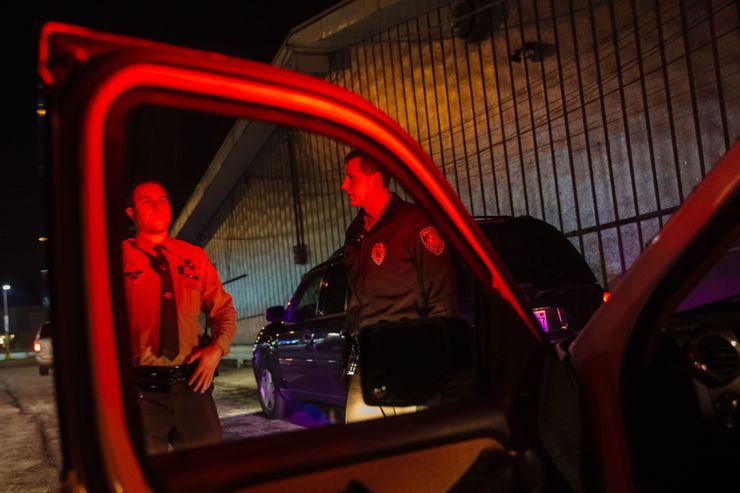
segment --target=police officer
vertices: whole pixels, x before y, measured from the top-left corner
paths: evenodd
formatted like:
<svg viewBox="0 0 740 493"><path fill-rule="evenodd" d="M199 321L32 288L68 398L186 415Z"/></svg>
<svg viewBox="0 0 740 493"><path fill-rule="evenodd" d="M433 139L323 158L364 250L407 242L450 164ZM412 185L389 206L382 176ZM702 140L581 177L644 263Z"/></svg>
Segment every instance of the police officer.
<svg viewBox="0 0 740 493"><path fill-rule="evenodd" d="M136 236L122 243L124 280L133 356L139 390L139 403L148 453L164 453L171 446L176 449L219 441L222 437L222 430L212 395L214 374L222 356L228 353L236 329L236 316L231 297L224 289L214 268L201 248L168 236L171 212L167 193L158 182L142 182L133 187L126 213L136 224ZM206 312L206 322L211 328L211 341L199 341L200 331L199 314Z"/></svg>
<svg viewBox="0 0 740 493"><path fill-rule="evenodd" d="M348 325L350 335L356 337L362 328L383 321L393 321L438 316L454 316L456 312L456 294L454 273L448 248L436 227L432 225L417 206L402 200L388 189L390 175L380 164L357 149L345 157L345 177L341 187L348 195L351 206L362 208L347 230L344 249L346 267L351 294L348 307ZM362 397L359 373L355 373L350 379L345 421L350 422L412 411L416 408L373 407L365 405Z"/></svg>

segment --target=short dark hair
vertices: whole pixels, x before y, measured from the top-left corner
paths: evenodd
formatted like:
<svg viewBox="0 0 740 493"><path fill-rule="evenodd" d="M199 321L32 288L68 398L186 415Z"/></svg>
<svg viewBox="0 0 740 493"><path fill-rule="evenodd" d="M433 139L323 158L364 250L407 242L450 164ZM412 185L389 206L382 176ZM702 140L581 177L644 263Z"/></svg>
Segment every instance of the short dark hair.
<svg viewBox="0 0 740 493"><path fill-rule="evenodd" d="M166 191L166 187L160 181L153 179L141 179L137 180L129 187L126 202L127 207L134 207L133 198L135 189L142 185L147 184L154 184L158 185Z"/></svg>
<svg viewBox="0 0 740 493"><path fill-rule="evenodd" d="M381 175L383 185L387 188L390 182L391 176L387 169L380 164L377 160L358 149L355 149L346 155L344 162L346 163L355 158L360 158L359 166L363 173L367 175L370 175L377 172Z"/></svg>

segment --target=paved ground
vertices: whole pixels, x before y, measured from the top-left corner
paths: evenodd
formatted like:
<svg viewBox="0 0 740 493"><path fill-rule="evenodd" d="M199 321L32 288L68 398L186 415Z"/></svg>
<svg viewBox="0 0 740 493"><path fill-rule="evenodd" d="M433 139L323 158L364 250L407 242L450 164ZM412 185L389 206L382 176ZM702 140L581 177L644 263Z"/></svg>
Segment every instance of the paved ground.
<svg viewBox="0 0 740 493"><path fill-rule="evenodd" d="M229 440L251 438L307 428L312 428L328 425L344 419L340 411L330 406L308 403L300 404L293 415L286 420L270 420L264 417L259 404L257 385L250 365L239 368L222 365L220 376L216 378L216 388L214 395L224 431L224 439Z"/></svg>
<svg viewBox="0 0 740 493"><path fill-rule="evenodd" d="M40 376L32 360L30 364L23 365L20 361L14 361L12 366L4 363L0 370L0 460L3 470L0 476L0 491L11 493L38 493L56 491L59 481L58 475L61 462L59 435L52 378Z"/></svg>
<svg viewBox="0 0 740 493"><path fill-rule="evenodd" d="M60 445L52 370L52 376L39 376L34 360L15 353L11 361L0 360L0 450L0 493L41 493L57 491L59 484L59 470L61 463ZM244 439L326 425L341 417L331 408L308 404L301 405L288 421L271 420L264 418L259 404L255 379L248 359L252 351L246 348L239 348L221 367L214 394L224 430L224 439L229 440Z"/></svg>
<svg viewBox="0 0 740 493"><path fill-rule="evenodd" d="M241 439L273 434L302 428L301 426L288 422L266 419L262 414L258 398L258 392L251 366L247 365L240 368L232 367L222 364L219 375L216 379L214 395L222 422L225 440Z"/></svg>

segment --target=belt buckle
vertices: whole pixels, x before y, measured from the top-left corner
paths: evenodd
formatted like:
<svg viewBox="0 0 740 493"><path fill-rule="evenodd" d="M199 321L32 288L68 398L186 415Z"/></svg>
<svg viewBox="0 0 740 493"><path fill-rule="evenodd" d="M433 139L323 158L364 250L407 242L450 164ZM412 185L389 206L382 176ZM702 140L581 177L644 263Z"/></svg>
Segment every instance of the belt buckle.
<svg viewBox="0 0 740 493"><path fill-rule="evenodd" d="M174 366L169 368L168 375L170 384L171 383L176 383L181 380L182 374L179 364L178 366Z"/></svg>
<svg viewBox="0 0 740 493"><path fill-rule="evenodd" d="M137 376L137 380L140 384L140 387L144 390L156 391L160 392L164 391L167 392L172 384L176 383L185 379L183 374L179 367L165 367L160 366L156 367L140 367L140 371Z"/></svg>

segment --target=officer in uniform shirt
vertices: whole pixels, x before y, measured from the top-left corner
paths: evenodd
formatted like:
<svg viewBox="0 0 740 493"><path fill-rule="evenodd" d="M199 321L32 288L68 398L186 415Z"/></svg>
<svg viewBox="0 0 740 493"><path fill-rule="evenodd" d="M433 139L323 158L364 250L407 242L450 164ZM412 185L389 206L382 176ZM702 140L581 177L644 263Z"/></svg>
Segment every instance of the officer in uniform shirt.
<svg viewBox="0 0 740 493"><path fill-rule="evenodd" d="M362 208L347 230L344 250L348 281L351 292L348 308L348 328L351 336L356 337L362 328L383 321L394 321L439 316L455 316L457 303L454 272L448 248L436 227L429 222L418 206L404 201L388 190L390 175L373 159L356 150L345 157L345 177L341 188L349 195L350 205ZM350 422L413 411L417 408L372 407L364 404L358 371L350 379L345 421Z"/></svg>
<svg viewBox="0 0 740 493"><path fill-rule="evenodd" d="M162 185L156 182L143 182L133 187L126 213L136 223L136 236L122 243L124 281L133 357L136 368L140 408L148 453L166 453L170 445L175 449L212 443L222 439L222 429L212 395L214 374L222 356L228 353L236 329L236 314L231 297L224 289L214 268L201 248L168 236L171 214L168 196ZM211 341L200 341L201 329L199 318L201 312L205 314L212 333Z"/></svg>

